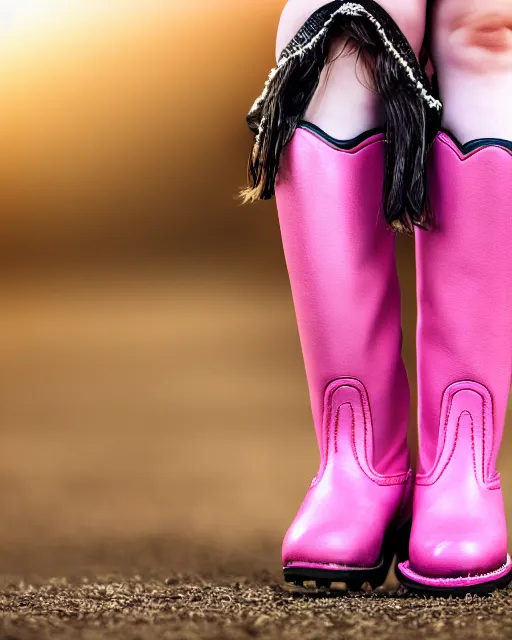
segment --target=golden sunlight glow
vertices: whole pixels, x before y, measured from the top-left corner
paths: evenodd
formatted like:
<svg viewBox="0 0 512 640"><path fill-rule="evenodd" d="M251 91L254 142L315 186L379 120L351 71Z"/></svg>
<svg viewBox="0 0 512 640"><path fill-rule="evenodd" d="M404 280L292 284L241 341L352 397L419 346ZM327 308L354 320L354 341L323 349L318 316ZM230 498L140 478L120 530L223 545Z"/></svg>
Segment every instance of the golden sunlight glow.
<svg viewBox="0 0 512 640"><path fill-rule="evenodd" d="M191 17L197 14L198 20L204 20L206 16L214 14L225 15L230 9L235 12L245 11L252 6L253 0L239 0L235 8L230 0L70 0L0 0L0 49L30 47L58 31L58 37L66 37L67 29L71 32L81 31L91 25L112 24L122 25L145 17L176 18L187 15ZM284 4L284 0L261 0L260 13Z"/></svg>
<svg viewBox="0 0 512 640"><path fill-rule="evenodd" d="M122 19L123 13L137 11L143 12L148 9L162 8L163 3L159 1L147 0L143 2L136 0L90 0L5 0L0 3L0 25L3 33L28 29L41 29L61 25L67 22L73 22L96 15L103 16L116 13Z"/></svg>
<svg viewBox="0 0 512 640"><path fill-rule="evenodd" d="M166 202L169 185L179 184L184 193L197 191L196 173L189 168L210 157L203 147L206 134L209 148L225 150L228 139L240 152L247 137L244 115L260 88L273 61L274 35L282 0L259 0L256 12L253 0L51 0L0 0L0 214L0 257L3 247L15 246L12 238L52 235L51 229L70 230L106 225L121 211L132 211L135 220L139 214L145 219L153 209L159 225L161 202ZM189 207L172 205L174 220L188 215ZM242 181L246 159L244 150L239 166Z"/></svg>
<svg viewBox="0 0 512 640"><path fill-rule="evenodd" d="M165 20L172 18L177 2L166 0L0 0L0 51L4 72L14 65L18 74L20 64L36 67L41 64L41 57L61 56L65 59L82 43L93 50L96 48L95 41L138 25L144 30L144 23L159 18Z"/></svg>
<svg viewBox="0 0 512 640"><path fill-rule="evenodd" d="M96 2L90 0L86 3L66 0L7 0L2 3L0 11L0 18L3 31L36 26L40 28L67 20L78 12L83 13L84 9L89 10L95 6Z"/></svg>
<svg viewBox="0 0 512 640"><path fill-rule="evenodd" d="M167 13L193 13L204 14L205 12L224 11L229 7L231 0L190 0L186 1L178 0L0 0L0 28L1 32L35 27L39 29L85 18L96 15L104 17L109 14L121 19L128 13L144 13L156 11ZM265 4L270 5L283 4L285 0L267 0ZM251 0L238 1L239 5L248 4Z"/></svg>

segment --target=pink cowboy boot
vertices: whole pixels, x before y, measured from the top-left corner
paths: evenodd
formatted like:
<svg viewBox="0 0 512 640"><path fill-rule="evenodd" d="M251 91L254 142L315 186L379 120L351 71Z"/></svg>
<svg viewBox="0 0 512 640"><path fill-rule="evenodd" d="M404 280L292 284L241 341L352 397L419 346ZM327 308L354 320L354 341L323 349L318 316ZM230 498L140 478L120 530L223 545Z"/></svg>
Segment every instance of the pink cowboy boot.
<svg viewBox="0 0 512 640"><path fill-rule="evenodd" d="M409 388L401 353L401 322L399 285L396 271L394 234L388 230L381 211L384 164L384 134L371 131L346 144L334 140L313 125L303 122L283 151L276 189L280 225L310 392L314 422L320 453L320 468L284 541L282 551L285 580L299 584L306 580L316 580L318 586L328 586L335 580L356 589L368 581L374 588L384 583L398 543L398 530L409 521L411 476L406 435L409 411Z"/></svg>
<svg viewBox="0 0 512 640"><path fill-rule="evenodd" d="M439 126L441 103L431 94L429 81L401 29L379 4L371 0L334 0L315 10L283 51L246 120L256 137L249 161L249 186L241 193L245 201L270 198L275 192L286 259L296 311L320 456L320 468L282 545L285 580L298 583L314 579L320 587L338 580L355 589L368 581L375 588L384 582L394 555L407 533L412 485L406 436L409 411L409 389L401 352L400 294L396 268L394 234L388 229L411 230L415 224L429 224L425 205L427 149ZM373 62L372 83L381 99L386 131L369 131L348 142L337 141L304 119L326 64L332 40L342 34Z"/></svg>
<svg viewBox="0 0 512 640"><path fill-rule="evenodd" d="M432 153L431 196L438 227L428 232L418 230L416 236L418 280L418 357L420 457L415 489L409 560L398 565L397 574L401 582L413 591L438 594L485 593L507 585L511 579L512 562L507 553L507 533L503 500L496 463L504 426L512 369L512 142L500 140L479 140L460 146L446 133L440 133Z"/></svg>

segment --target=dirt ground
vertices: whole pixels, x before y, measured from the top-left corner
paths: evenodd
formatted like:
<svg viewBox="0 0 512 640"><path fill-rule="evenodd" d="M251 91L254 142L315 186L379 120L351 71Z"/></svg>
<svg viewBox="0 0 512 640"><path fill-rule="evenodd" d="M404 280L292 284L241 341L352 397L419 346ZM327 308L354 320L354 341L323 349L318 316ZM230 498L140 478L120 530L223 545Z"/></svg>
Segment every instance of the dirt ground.
<svg viewBox="0 0 512 640"><path fill-rule="evenodd" d="M72 586L61 580L52 580L40 587L8 586L0 595L3 634L7 638L134 638L228 639L271 638L287 638L311 640L319 638L378 638L384 640L415 638L509 638L512 632L510 597L508 593L477 599L437 601L384 593L360 595L314 594L289 592L273 579L262 577L258 580L217 578L213 580L174 576L164 581L149 580L138 577L127 579L101 579Z"/></svg>
<svg viewBox="0 0 512 640"><path fill-rule="evenodd" d="M284 277L270 285L264 274L190 275L174 272L131 277L63 278L2 285L3 311L0 320L0 422L2 426L0 453L0 638L21 640L36 638L191 638L507 638L512 636L512 601L509 592L487 598L437 602L397 593L392 579L381 592L370 594L316 594L281 584L279 551L282 536L294 514L315 471L317 456L289 292ZM505 461L511 446L507 435L502 463L505 487L512 487L512 473ZM412 325L405 330L407 364L412 367ZM512 495L506 494L509 514Z"/></svg>

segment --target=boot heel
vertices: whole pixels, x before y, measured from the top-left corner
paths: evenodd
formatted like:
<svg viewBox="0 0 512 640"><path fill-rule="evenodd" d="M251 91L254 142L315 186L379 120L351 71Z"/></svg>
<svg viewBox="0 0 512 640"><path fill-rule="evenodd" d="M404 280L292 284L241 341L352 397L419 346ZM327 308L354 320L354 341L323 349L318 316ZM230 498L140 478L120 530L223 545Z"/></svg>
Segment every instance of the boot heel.
<svg viewBox="0 0 512 640"><path fill-rule="evenodd" d="M409 556L409 542L411 534L412 521L409 520L398 530L395 538L396 558L397 564L404 561L408 560Z"/></svg>

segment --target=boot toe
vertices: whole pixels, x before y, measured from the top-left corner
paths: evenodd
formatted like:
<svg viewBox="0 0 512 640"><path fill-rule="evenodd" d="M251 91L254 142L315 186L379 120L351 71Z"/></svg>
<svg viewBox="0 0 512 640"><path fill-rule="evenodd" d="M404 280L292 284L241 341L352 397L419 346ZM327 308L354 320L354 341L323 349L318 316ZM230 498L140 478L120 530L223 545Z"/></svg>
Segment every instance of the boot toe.
<svg viewBox="0 0 512 640"><path fill-rule="evenodd" d="M458 535L448 539L426 540L419 544L411 544L410 553L410 566L416 573L430 577L446 578L453 577L466 577L484 575L500 568L507 562L507 548L495 536L483 537Z"/></svg>
<svg viewBox="0 0 512 640"><path fill-rule="evenodd" d="M289 566L295 564L333 565L339 567L373 567L378 565L381 559L382 543L382 536L375 536L369 531L364 530L364 536L359 527L353 527L349 525L340 527L338 523L337 527L322 526L322 527L315 526L304 528L299 525L292 526L284 539L282 552L283 566Z"/></svg>

